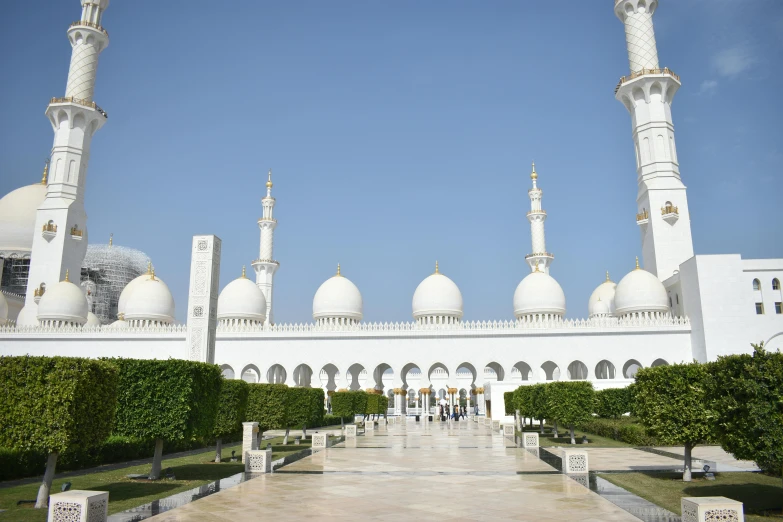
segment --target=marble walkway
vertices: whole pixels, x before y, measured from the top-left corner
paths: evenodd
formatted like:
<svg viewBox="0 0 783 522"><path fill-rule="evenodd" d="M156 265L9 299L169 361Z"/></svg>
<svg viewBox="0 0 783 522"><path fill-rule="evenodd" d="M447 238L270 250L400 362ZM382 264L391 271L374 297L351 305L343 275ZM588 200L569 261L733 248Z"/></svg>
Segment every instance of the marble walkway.
<svg viewBox="0 0 783 522"><path fill-rule="evenodd" d="M326 520L495 520L556 521L570 520L591 521L639 521L635 517L557 471L501 435L473 422L464 421L450 425L446 423L408 423L391 425L316 453L281 469L151 518L154 522L175 521L253 521L269 517L278 520L322 519Z"/></svg>

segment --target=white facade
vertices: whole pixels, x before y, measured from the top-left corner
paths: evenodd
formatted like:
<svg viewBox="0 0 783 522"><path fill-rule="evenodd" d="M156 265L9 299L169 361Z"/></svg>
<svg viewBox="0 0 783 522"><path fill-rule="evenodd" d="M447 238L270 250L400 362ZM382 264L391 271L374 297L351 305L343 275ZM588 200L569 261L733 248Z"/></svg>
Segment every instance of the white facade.
<svg viewBox="0 0 783 522"><path fill-rule="evenodd" d="M217 297L216 269L221 242L213 236L194 238L187 326L166 324L173 315L173 300L153 269L131 282L123 293L135 312L133 321L120 320L108 327L42 325L17 326L0 316L0 355L57 355L95 357L180 358L213 361L221 366L226 377L259 382L279 382L294 386L318 386L328 390L376 388L390 396L394 413L418 412L432 400L454 401L453 392L502 419L502 392L521 384L561 380L591 380L597 388L627 386L640 367L713 359L721 355L750 351L750 343L764 341L783 330L783 260L743 260L739 254L694 257L685 187L681 180L674 141L671 102L681 80L668 69L659 69L652 19L658 1L616 0L615 12L625 24L631 75L622 79L615 94L632 115L632 137L637 151L638 205L637 225L641 228L643 269L638 265L615 284L607 276L587 302L574 304L589 319L566 319L565 292L549 273L553 255L546 252L541 188L534 167L529 195L532 254L525 257L532 270L517 287L507 319L479 323L463 318L463 299L458 285L438 269L420 283L412 297L412 322L364 324L361 291L339 271L315 292L312 323L291 325L273 322L273 278L279 264L273 257L275 227L271 170L262 204L259 259L253 261L257 288L242 275ZM73 101L53 102L48 113L55 127L54 176L32 229L32 265L29 292L41 282L53 285L78 258L87 240L83 212L83 194L89 138L106 118L98 108ZM93 36L86 73L68 81L87 83L79 90L91 99L97 53L106 43L98 24L108 2L85 3L84 35ZM49 219L85 231L81 241L69 234L41 235ZM213 279L196 277L202 264ZM71 29L74 54L81 44ZM198 245L204 239L214 248L200 251ZM783 345L783 335L768 346L774 349ZM207 332L195 344L196 330ZM214 355L208 337L214 331Z"/></svg>

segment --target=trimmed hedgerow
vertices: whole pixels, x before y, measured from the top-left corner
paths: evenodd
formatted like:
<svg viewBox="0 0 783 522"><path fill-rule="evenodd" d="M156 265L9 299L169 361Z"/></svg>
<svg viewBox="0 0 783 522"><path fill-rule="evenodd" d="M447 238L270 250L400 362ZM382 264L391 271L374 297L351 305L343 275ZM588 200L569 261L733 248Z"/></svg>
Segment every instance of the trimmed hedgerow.
<svg viewBox="0 0 783 522"><path fill-rule="evenodd" d="M503 397L504 401L505 413L508 416L515 416L514 393L515 392L511 391L509 392L504 392Z"/></svg>
<svg viewBox="0 0 783 522"><path fill-rule="evenodd" d="M254 383L249 385L248 403L246 413L246 421L251 422L258 422L260 431L266 431L272 429L282 429L286 428L286 408L288 387L284 384L270 384Z"/></svg>
<svg viewBox="0 0 783 522"><path fill-rule="evenodd" d="M230 434L238 432L243 428L241 423L245 420L248 397L248 383L242 380L234 379L229 380L223 379L221 386L213 434L216 439L216 447L215 462L220 462L222 453L222 439Z"/></svg>
<svg viewBox="0 0 783 522"><path fill-rule="evenodd" d="M46 465L44 479L38 494L36 508L45 508L48 504L48 497L59 454L73 447L91 447L106 439L111 430L117 402L117 367L107 362L81 358L20 356L22 357L0 357L0 380L4 387L4 396L0 404L0 445L24 452L39 452L47 456L39 465Z"/></svg>
<svg viewBox="0 0 783 522"><path fill-rule="evenodd" d="M383 415L387 412L388 400L386 396L378 394L366 394L366 406L365 413L369 415Z"/></svg>
<svg viewBox="0 0 783 522"><path fill-rule="evenodd" d="M609 419L593 418L578 424L579 429L597 435L627 443L636 446L657 446L662 445L661 441L647 432L646 428L633 418L625 417L617 419Z"/></svg>
<svg viewBox="0 0 783 522"><path fill-rule="evenodd" d="M571 444L575 444L575 425L590 419L594 408L594 391L591 381L559 381L547 384L547 407L553 419L565 425L569 426L571 435Z"/></svg>
<svg viewBox="0 0 783 522"><path fill-rule="evenodd" d="M606 418L617 418L631 411L631 396L628 388L610 388L595 392L595 412L599 417Z"/></svg>
<svg viewBox="0 0 783 522"><path fill-rule="evenodd" d="M333 414L353 419L356 414L364 414L366 411L368 394L363 391L348 391L344 392L336 392L331 398Z"/></svg>

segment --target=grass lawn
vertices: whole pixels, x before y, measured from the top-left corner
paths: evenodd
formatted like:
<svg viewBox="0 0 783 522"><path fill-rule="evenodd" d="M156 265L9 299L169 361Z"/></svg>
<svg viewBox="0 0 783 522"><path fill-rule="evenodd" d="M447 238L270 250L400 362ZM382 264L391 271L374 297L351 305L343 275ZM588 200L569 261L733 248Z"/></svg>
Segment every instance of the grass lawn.
<svg viewBox="0 0 783 522"><path fill-rule="evenodd" d="M242 472L245 468L241 462L233 463L229 461L232 449L241 454L241 443L224 446L222 453L223 462L216 464L212 462L215 454L214 448L190 456L168 459L164 456L162 469L171 468L176 480L163 479L153 482L126 479L127 474L149 473L152 464L131 466L111 471L96 472L84 475L65 478L54 478L51 494L60 492L62 483L71 482L71 489L109 491L109 514L122 511ZM0 513L0 521L46 521L48 510L38 510L26 506L16 507L17 500L35 500L40 482L32 484L0 489L0 509L9 510ZM298 446L293 444L293 437L287 446L282 446L282 437L263 441L264 447L271 442L274 460L310 447L310 441L303 442Z"/></svg>
<svg viewBox="0 0 783 522"><path fill-rule="evenodd" d="M576 439L577 445L582 444L582 436L587 435L589 447L611 448L618 447L633 447L626 443L597 435L592 434L579 430L575 430ZM558 430L559 437L555 438L549 428L545 426L545 434L541 435L539 430L525 430L528 431L534 431L539 433L539 446L544 447L571 445L570 432L567 430Z"/></svg>
<svg viewBox="0 0 783 522"><path fill-rule="evenodd" d="M783 520L781 512L783 505L783 481L779 478L752 472L716 473L714 482L701 478L695 478L690 483L682 482L682 474L633 472L635 473L598 474L603 478L676 514L680 514L680 501L681 497L722 496L743 502L746 522L767 522L773 520Z"/></svg>

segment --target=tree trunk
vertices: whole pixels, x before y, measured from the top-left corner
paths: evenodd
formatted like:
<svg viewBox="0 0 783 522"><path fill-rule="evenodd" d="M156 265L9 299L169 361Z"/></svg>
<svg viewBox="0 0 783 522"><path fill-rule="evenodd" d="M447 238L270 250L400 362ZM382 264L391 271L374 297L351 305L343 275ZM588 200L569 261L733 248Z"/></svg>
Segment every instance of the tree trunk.
<svg viewBox="0 0 783 522"><path fill-rule="evenodd" d="M692 448L696 445L689 443L685 443L684 450L684 461L683 482L690 482L692 479Z"/></svg>
<svg viewBox="0 0 783 522"><path fill-rule="evenodd" d="M576 444L575 437L574 424L570 425L570 430L571 444L574 445Z"/></svg>
<svg viewBox="0 0 783 522"><path fill-rule="evenodd" d="M57 452L53 452L48 455L46 468L42 483L39 489L35 508L41 508L46 509L48 506L49 495L52 483L55 473L56 464L59 453Z"/></svg>
<svg viewBox="0 0 783 522"><path fill-rule="evenodd" d="M540 426L540 434L543 435L544 433L544 420L542 417L540 420L539 418Z"/></svg>
<svg viewBox="0 0 783 522"><path fill-rule="evenodd" d="M302 441L303 441L307 438L307 434L306 429L307 429L306 424L304 424L302 430Z"/></svg>
<svg viewBox="0 0 783 522"><path fill-rule="evenodd" d="M558 425L556 420L554 421L553 430L553 434L555 438L558 438L559 434L558 433Z"/></svg>
<svg viewBox="0 0 783 522"><path fill-rule="evenodd" d="M163 443L163 439L156 439L155 443L154 456L151 471L149 475L149 480L159 480L162 466Z"/></svg>
<svg viewBox="0 0 783 522"><path fill-rule="evenodd" d="M289 428L286 428L286 429L283 441L283 445L287 445L288 444L289 432Z"/></svg>
<svg viewBox="0 0 783 522"><path fill-rule="evenodd" d="M341 416L341 429L344 430L345 428L344 418L345 417Z"/></svg>
<svg viewBox="0 0 783 522"><path fill-rule="evenodd" d="M222 438L217 438L216 443L216 453L214 462L219 463L221 462L222 446Z"/></svg>

